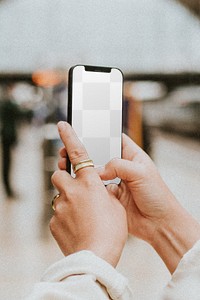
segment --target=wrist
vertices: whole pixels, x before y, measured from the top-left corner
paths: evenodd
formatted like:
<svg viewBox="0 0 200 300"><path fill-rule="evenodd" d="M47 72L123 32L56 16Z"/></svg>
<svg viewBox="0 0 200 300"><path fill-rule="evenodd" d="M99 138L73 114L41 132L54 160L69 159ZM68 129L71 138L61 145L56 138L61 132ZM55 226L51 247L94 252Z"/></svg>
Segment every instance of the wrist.
<svg viewBox="0 0 200 300"><path fill-rule="evenodd" d="M164 262L171 273L174 272L181 259L185 253L191 249L196 242L200 239L200 225L184 208L177 204L173 209L170 215L163 220L160 225L157 229L153 240L152 245Z"/></svg>
<svg viewBox="0 0 200 300"><path fill-rule="evenodd" d="M89 250L99 257L104 260L115 268L117 265L120 259L125 243L125 241L123 244L117 245L115 242L114 247L111 248L110 245L106 246L105 243L101 245L96 245L94 244L87 248L89 249L86 250Z"/></svg>

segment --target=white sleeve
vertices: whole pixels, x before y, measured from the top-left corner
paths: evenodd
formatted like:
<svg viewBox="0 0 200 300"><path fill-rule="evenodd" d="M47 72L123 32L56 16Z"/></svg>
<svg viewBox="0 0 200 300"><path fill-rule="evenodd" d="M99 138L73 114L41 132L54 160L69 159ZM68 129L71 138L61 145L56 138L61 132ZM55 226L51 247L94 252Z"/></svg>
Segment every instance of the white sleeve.
<svg viewBox="0 0 200 300"><path fill-rule="evenodd" d="M132 299L131 291L128 285L128 281L109 264L89 251L84 250L68 256L49 267L43 276L41 282L36 284L33 291L27 299L32 300L40 299L45 300L59 300L63 299L70 300L105 300L109 299L118 300L128 300Z"/></svg>
<svg viewBox="0 0 200 300"><path fill-rule="evenodd" d="M163 294L160 299L167 300L186 300L190 299L195 300L200 300L200 241L198 241L183 257L180 262L177 268L173 274L171 280L164 290Z"/></svg>

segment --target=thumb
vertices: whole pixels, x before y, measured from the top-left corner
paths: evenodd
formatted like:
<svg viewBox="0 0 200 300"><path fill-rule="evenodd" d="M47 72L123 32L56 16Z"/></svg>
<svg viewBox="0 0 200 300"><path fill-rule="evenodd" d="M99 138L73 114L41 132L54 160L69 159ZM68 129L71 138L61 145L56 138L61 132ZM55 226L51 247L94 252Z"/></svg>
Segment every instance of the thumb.
<svg viewBox="0 0 200 300"><path fill-rule="evenodd" d="M127 181L132 180L135 172L134 171L133 162L123 159L116 158L108 162L102 169L101 167L98 171L98 173L102 180L111 180L117 177L125 181Z"/></svg>
<svg viewBox="0 0 200 300"><path fill-rule="evenodd" d="M106 188L109 194L114 196L115 198L119 198L118 197L119 188L117 184L110 184L106 186Z"/></svg>

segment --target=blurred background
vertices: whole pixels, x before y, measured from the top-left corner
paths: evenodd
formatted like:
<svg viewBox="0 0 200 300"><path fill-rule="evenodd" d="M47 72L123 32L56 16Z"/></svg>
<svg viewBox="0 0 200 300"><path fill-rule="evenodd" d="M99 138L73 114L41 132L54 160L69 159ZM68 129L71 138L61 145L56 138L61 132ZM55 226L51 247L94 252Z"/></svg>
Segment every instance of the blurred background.
<svg viewBox="0 0 200 300"><path fill-rule="evenodd" d="M51 200L55 193L50 181L51 175L57 167L57 152L61 144L57 133L56 122L67 118L67 82L68 70L72 65L81 64L119 67L124 72L124 131L142 147L154 160L162 176L181 203L200 221L200 34L200 0L194 0L87 0L58 0L0 0L0 122L1 126L0 234L0 285L0 299L24 299L49 265L62 257L61 253L49 232L48 223L52 215ZM130 237L125 248L118 269L129 278L136 299L154 299L171 277L163 263L150 246L134 237Z"/></svg>

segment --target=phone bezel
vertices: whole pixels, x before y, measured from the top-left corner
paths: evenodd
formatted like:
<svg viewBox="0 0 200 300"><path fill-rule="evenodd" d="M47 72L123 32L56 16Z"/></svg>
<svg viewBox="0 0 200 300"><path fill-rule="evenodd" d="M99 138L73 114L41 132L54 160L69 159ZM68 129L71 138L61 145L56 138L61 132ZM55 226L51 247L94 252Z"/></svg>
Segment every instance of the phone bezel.
<svg viewBox="0 0 200 300"><path fill-rule="evenodd" d="M68 108L67 121L71 126L72 124L72 103L73 85L73 71L76 67L80 66L85 68L85 71L96 72L110 73L112 69L116 69L121 73L122 77L122 108L121 112L122 116L122 122L121 129L123 129L123 87L124 77L122 72L119 68L115 67L94 66L90 65L84 65L78 64L74 66L73 66L69 69L68 78ZM66 169L71 175L71 163L68 157L67 156L67 162ZM121 157L122 155L122 135L121 137Z"/></svg>

